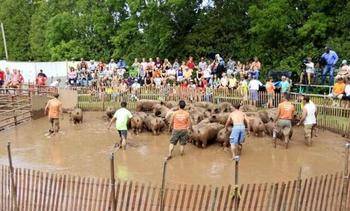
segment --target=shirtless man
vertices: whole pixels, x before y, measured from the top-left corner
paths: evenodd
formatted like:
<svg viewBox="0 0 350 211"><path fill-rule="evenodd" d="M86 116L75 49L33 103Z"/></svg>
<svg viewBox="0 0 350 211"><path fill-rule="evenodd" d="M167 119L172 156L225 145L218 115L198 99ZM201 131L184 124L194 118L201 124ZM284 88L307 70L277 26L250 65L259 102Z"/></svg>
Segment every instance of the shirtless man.
<svg viewBox="0 0 350 211"><path fill-rule="evenodd" d="M51 124L51 128L49 129L49 133L52 134L58 133L58 132L60 128L59 121L59 117L62 113L62 103L58 100L59 94L55 94L53 99L49 100L45 108L45 114L49 113L48 114L49 120Z"/></svg>
<svg viewBox="0 0 350 211"><path fill-rule="evenodd" d="M244 142L245 138L245 124L249 129L249 122L247 118L246 114L239 110L240 106L240 104L235 104L234 106L235 110L230 114L228 119L225 125L225 128L227 131L229 126L233 125L232 131L230 136L230 140L232 155L232 159L234 159L236 155L240 155L242 148L242 143ZM249 130L248 133L249 135Z"/></svg>

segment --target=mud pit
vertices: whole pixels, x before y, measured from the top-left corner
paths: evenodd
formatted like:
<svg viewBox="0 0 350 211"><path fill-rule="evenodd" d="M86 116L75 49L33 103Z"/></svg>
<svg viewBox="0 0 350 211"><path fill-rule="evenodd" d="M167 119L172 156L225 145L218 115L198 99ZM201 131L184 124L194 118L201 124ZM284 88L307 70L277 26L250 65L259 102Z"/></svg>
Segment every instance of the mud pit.
<svg viewBox="0 0 350 211"><path fill-rule="evenodd" d="M84 121L82 125L75 126L69 121L67 115L61 123L61 134L50 138L45 136L48 128L48 120L44 118L27 123L0 133L1 138L0 155L0 164L8 164L6 146L8 140L12 141L13 162L15 167L29 168L53 172L87 176L107 177L110 175L109 168L109 157L113 145L119 138L114 130L107 131L107 121L103 120L102 113L96 112L84 113ZM307 147L303 141L303 128L296 128L292 141L287 151L281 144L276 149L272 147L271 137L259 138L251 136L246 139L240 164L240 183L284 181L297 178L298 167L303 166L303 177L312 176L329 173L341 170L343 166L344 147L345 139L338 135L327 131L319 130L312 147ZM174 149L175 156L168 164L167 181L173 183L216 184L234 183L234 167L229 151L225 151L218 145L212 145L204 149L200 149L188 143L184 156L180 158L178 148ZM119 179L146 182L160 183L162 163L167 152L169 135L165 134L158 136L154 136L149 133L143 133L138 136L129 133L129 145L126 151L117 150L116 157L117 175Z"/></svg>

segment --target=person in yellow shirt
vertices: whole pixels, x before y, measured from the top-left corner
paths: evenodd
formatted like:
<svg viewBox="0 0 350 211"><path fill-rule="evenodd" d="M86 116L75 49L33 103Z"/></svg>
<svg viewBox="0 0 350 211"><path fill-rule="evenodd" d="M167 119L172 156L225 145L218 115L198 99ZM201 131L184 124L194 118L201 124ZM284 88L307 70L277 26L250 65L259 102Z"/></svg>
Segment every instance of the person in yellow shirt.
<svg viewBox="0 0 350 211"><path fill-rule="evenodd" d="M332 98L336 98L341 99L342 98L344 93L345 93L345 87L346 85L343 78L338 78L336 83L334 84L332 93L328 95Z"/></svg>

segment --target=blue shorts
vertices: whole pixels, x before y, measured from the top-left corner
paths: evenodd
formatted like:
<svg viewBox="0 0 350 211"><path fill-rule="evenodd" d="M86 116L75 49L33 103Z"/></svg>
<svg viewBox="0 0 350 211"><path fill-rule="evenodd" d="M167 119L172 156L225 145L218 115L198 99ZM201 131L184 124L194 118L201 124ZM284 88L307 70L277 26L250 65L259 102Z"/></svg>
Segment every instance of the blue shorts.
<svg viewBox="0 0 350 211"><path fill-rule="evenodd" d="M232 146L232 144L236 145L241 144L244 142L245 136L245 125L241 124L242 125L234 125L234 128L233 126L232 131L230 137L230 143Z"/></svg>

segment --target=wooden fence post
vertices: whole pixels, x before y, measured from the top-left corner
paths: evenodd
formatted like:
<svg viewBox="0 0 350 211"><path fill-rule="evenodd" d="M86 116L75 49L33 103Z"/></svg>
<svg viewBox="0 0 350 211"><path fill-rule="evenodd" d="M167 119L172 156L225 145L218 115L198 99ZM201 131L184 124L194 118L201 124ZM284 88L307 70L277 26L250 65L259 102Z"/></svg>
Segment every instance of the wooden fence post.
<svg viewBox="0 0 350 211"><path fill-rule="evenodd" d="M161 185L160 196L160 211L164 211L164 195L165 181L166 171L167 161L166 159L163 163L162 181Z"/></svg>
<svg viewBox="0 0 350 211"><path fill-rule="evenodd" d="M295 206L294 210L297 211L301 210L300 209L299 207L300 203L300 197L301 187L302 179L301 181L302 168L300 167L299 169L298 178L296 192L297 190L296 195Z"/></svg>
<svg viewBox="0 0 350 211"><path fill-rule="evenodd" d="M339 210L343 211L347 210L347 206L348 206L347 202L349 182L349 155L350 143L346 143L345 148L345 162L344 169L343 182L343 186L341 196L341 201L340 206L341 204L341 209Z"/></svg>
<svg viewBox="0 0 350 211"><path fill-rule="evenodd" d="M12 196L12 202L14 205L15 211L19 211L19 209L17 201L17 190L14 178L14 171L12 161L11 148L11 144L9 141L7 145L8 157L9 161L11 182Z"/></svg>
<svg viewBox="0 0 350 211"><path fill-rule="evenodd" d="M238 181L239 177L239 166L240 156L235 156L235 179L234 194L235 202L234 200L234 205L235 209L233 210L237 211L238 210L240 197L239 188L238 184L239 180Z"/></svg>
<svg viewBox="0 0 350 211"><path fill-rule="evenodd" d="M115 189L115 176L114 169L115 171L114 160L114 153L112 153L110 159L110 163L111 179L111 190L112 206L112 211L116 211L116 206Z"/></svg>

